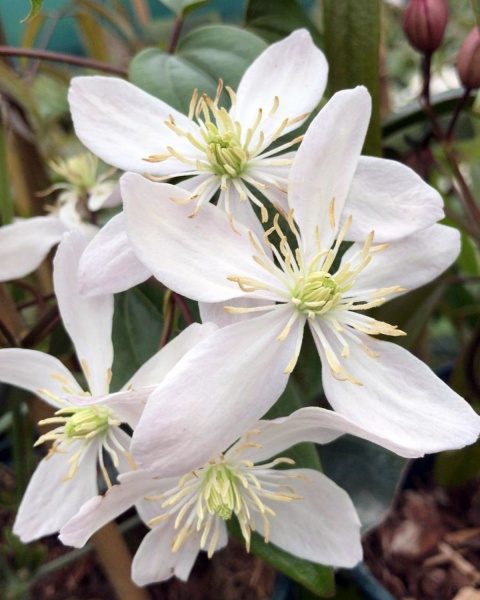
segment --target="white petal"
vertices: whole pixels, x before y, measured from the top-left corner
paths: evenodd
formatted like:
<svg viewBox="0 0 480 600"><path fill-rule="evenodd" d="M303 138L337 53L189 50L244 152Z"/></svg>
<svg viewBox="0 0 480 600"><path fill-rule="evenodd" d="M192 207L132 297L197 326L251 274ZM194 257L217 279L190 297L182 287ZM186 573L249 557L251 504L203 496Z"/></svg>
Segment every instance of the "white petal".
<svg viewBox="0 0 480 600"><path fill-rule="evenodd" d="M62 447L60 452L56 452L47 459L43 459L32 476L20 506L13 529L24 543L57 532L80 508L85 502L98 493L96 459L98 447L95 443L90 443L85 452L78 470L71 479L65 480L70 468L69 458L84 442L80 441L66 447Z"/></svg>
<svg viewBox="0 0 480 600"><path fill-rule="evenodd" d="M118 183L108 180L95 185L89 194L87 204L89 210L94 212L99 210L102 208L116 206L121 204L121 197Z"/></svg>
<svg viewBox="0 0 480 600"><path fill-rule="evenodd" d="M168 184L153 183L138 175L127 173L121 179L122 195L124 199L127 233L138 257L164 285L177 292L190 298L207 302L216 302L244 295L237 283L227 280L228 276L246 276L278 286L278 279L251 260L255 251L249 239L247 230L239 223L235 224L238 232L234 232L224 212L210 204L204 205L196 217L188 218L193 209L191 205L172 202L171 197L181 200L189 196L185 191Z"/></svg>
<svg viewBox="0 0 480 600"><path fill-rule="evenodd" d="M187 580L200 549L199 540L195 535L188 538L176 552L172 553L173 538L177 532L174 528L174 519L172 518L158 525L146 535L135 555L132 565L132 579L136 584L141 586L160 581L164 581L174 576L184 581Z"/></svg>
<svg viewBox="0 0 480 600"><path fill-rule="evenodd" d="M200 315L203 323L211 322L216 324L219 327L224 327L244 320L258 317L258 313L254 312L244 313L231 313L225 310L225 306L234 307L251 308L271 305L273 301L267 300L261 300L251 299L247 294L243 297L217 303L207 303L199 302Z"/></svg>
<svg viewBox="0 0 480 600"><path fill-rule="evenodd" d="M408 291L415 289L430 282L441 274L454 262L460 251L460 236L458 230L441 225L435 224L406 238L389 243L387 248L374 253L368 266L356 276L353 291L388 287L398 285ZM353 244L341 259L343 265L358 251L362 250L363 244Z"/></svg>
<svg viewBox="0 0 480 600"><path fill-rule="evenodd" d="M66 545L77 547L82 547L96 531L132 506L144 496L158 494L159 482L152 479L152 474L141 471L136 471L119 476L121 483L108 489L104 496L95 496L75 511L76 513L61 529L59 539Z"/></svg>
<svg viewBox="0 0 480 600"><path fill-rule="evenodd" d="M88 380L93 395L108 393L109 385L109 372L113 359L113 346L111 340L111 331L113 315L113 295L104 295L93 298L86 298L79 293L78 268L81 255L86 246L86 239L77 231L73 230L65 235L59 247L54 260L54 285L60 312L64 325L74 344L78 358Z"/></svg>
<svg viewBox="0 0 480 600"><path fill-rule="evenodd" d="M380 433L374 433L364 429L342 415L330 410L314 407L305 407L294 412L290 416L269 421L260 421L255 428L261 432L250 437L251 441L262 446L258 448L247 448L242 451L242 458L250 459L256 463L266 460L301 442L313 442L319 444L326 444L347 433L380 445L404 456L407 451L403 447L396 445ZM417 457L418 453L412 451L408 456ZM227 457L234 450L235 446L227 453Z"/></svg>
<svg viewBox="0 0 480 600"><path fill-rule="evenodd" d="M270 519L270 542L297 557L326 565L350 568L356 565L362 558L362 550L360 538L360 522L352 502L346 492L321 473L310 469L294 469L283 472L299 478L288 480L288 484L302 499L276 503L272 501L270 505L277 515ZM263 536L264 530L263 520L253 513L257 529Z"/></svg>
<svg viewBox="0 0 480 600"><path fill-rule="evenodd" d="M126 234L124 213L122 212L111 219L99 232L87 247L80 260L80 276L82 293L89 295L116 293L129 289L149 278L152 274L138 259Z"/></svg>
<svg viewBox="0 0 480 600"><path fill-rule="evenodd" d="M245 228L253 232L259 240L262 240L264 235L264 229L252 206L250 200L241 201L239 193L233 185L227 184L228 190L220 192L217 207L231 215L233 220L234 228L239 223L245 226ZM228 198L228 212L227 209L227 196Z"/></svg>
<svg viewBox="0 0 480 600"><path fill-rule="evenodd" d="M269 46L252 64L244 74L237 91L237 103L231 112L236 120L242 124L242 129L251 127L256 120L259 108L262 108L265 116L271 110L276 96L279 100L279 106L273 117L262 128L267 139L278 128L286 118L293 119L305 113L309 113L319 104L327 81L328 67L324 54L313 44L310 34L303 28L294 32L286 38ZM285 127L284 134L301 125L302 121Z"/></svg>
<svg viewBox="0 0 480 600"><path fill-rule="evenodd" d="M338 228L340 218L350 185L355 172L364 141L371 113L371 100L366 88L360 86L352 90L347 90L336 93L320 112L310 125L298 150L290 172L288 195L290 207L294 209L294 217L300 229L305 248L315 253L316 228L318 227L322 248L330 248ZM335 203L331 211L332 200Z"/></svg>
<svg viewBox="0 0 480 600"><path fill-rule="evenodd" d="M41 216L28 219L18 219L13 223L0 228L0 282L21 278L34 271L46 257L51 248L59 242L67 228L57 216Z"/></svg>
<svg viewBox="0 0 480 600"><path fill-rule="evenodd" d="M345 239L361 242L373 229L375 233L375 240L382 243L395 240L412 234L433 224L444 217L443 201L439 193L420 178L413 170L398 162L372 157L360 157L349 191L342 218L342 224L350 214L354 218Z"/></svg>
<svg viewBox="0 0 480 600"><path fill-rule="evenodd" d="M348 372L364 385L359 386L346 381L339 381L332 376L321 347L323 382L326 395L333 408L364 429L390 440L390 448L397 444L396 453L411 457L412 451L419 455L462 447L475 441L480 433L480 419L466 402L437 377L424 363L396 344L377 340L358 334L359 340L367 344L372 351L378 354L378 358L369 357L358 343L350 343L350 356L343 363Z"/></svg>
<svg viewBox="0 0 480 600"><path fill-rule="evenodd" d="M97 76L72 78L69 94L70 106L76 134L85 146L107 163L125 171L146 172L158 175L178 174L191 170L191 166L185 164L174 158L162 162L150 163L142 159L154 154L163 154L170 145L180 152L187 151L192 154L193 146L166 126L165 122L172 116L178 126L194 133L198 130L198 126L173 108L133 85L121 79Z"/></svg>
<svg viewBox="0 0 480 600"><path fill-rule="evenodd" d="M58 401L43 392L44 389L54 396L60 399L72 394L81 394L82 390L68 369L56 358L45 353L32 350L11 348L0 350L0 381L31 391L37 395L49 404L57 408L65 406L62 402Z"/></svg>
<svg viewBox="0 0 480 600"><path fill-rule="evenodd" d="M137 464L162 476L184 473L205 463L226 449L269 409L282 393L288 378L283 372L292 355L303 323L298 319L286 340L280 343L277 339L291 313L289 307L280 307L260 317L219 329L188 353L150 398L133 437L132 453Z"/></svg>
<svg viewBox="0 0 480 600"><path fill-rule="evenodd" d="M145 363L132 377L127 384L125 384L124 389L137 389L146 386L159 385L185 354L217 329L216 325L209 323L202 324L194 323L185 329Z"/></svg>
<svg viewBox="0 0 480 600"><path fill-rule="evenodd" d="M260 162L259 166L249 170L248 174L252 176L256 181L268 186L266 189L261 190L261 193L275 206L287 213L289 209L287 192L288 188L288 180L291 168L291 165L265 166ZM295 158L295 152L288 152L290 153L279 155L272 160L276 158L284 160ZM281 189L273 184L271 179L275 179L281 188Z"/></svg>

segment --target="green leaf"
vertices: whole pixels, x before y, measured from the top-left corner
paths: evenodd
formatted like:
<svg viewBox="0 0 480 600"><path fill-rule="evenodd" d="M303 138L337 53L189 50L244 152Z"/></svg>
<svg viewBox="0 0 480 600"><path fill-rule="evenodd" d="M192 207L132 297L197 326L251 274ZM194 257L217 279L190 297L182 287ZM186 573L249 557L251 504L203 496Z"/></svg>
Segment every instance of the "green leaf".
<svg viewBox="0 0 480 600"><path fill-rule="evenodd" d="M320 455L325 474L346 491L351 498L357 510L364 529L377 525L385 516L390 506L407 460L379 446L352 436L346 435L331 443L320 447Z"/></svg>
<svg viewBox="0 0 480 600"><path fill-rule="evenodd" d="M251 542L251 552L258 556L277 569L319 596L332 596L335 590L333 569L331 568L298 558L277 547L272 544L267 544L259 534L253 532ZM232 519L228 523L228 529L230 534L237 539L243 542L244 540L237 521Z"/></svg>
<svg viewBox="0 0 480 600"><path fill-rule="evenodd" d="M471 0L472 8L474 14L477 27L480 27L480 0Z"/></svg>
<svg viewBox="0 0 480 600"><path fill-rule="evenodd" d="M219 79L223 80L224 84L236 89L245 70L266 47L265 42L255 35L240 28L223 26L208 26L197 29L182 39L174 56L157 49L147 49L136 56L130 65L129 78L131 82L186 114L189 108L190 100L195 89L210 96L215 97ZM226 95L221 99L226 102Z"/></svg>
<svg viewBox="0 0 480 600"><path fill-rule="evenodd" d="M477 477L480 471L480 441L476 443L460 450L445 452L439 454L436 458L434 472L435 478L438 484L442 486L460 486Z"/></svg>
<svg viewBox="0 0 480 600"><path fill-rule="evenodd" d="M36 16L41 9L43 2L43 0L30 0L31 10L29 14L26 18L21 21L21 23L25 23L32 19L32 18Z"/></svg>
<svg viewBox="0 0 480 600"><path fill-rule="evenodd" d="M295 30L301 28L306 28L310 33L315 43L320 47L323 42L322 37L318 30L305 12L295 0L248 0L246 8L246 23L247 27L271 43L285 37Z"/></svg>
<svg viewBox="0 0 480 600"><path fill-rule="evenodd" d="M12 222L14 215L14 204L9 183L7 160L7 151L5 130L3 126L0 126L0 223L6 225Z"/></svg>
<svg viewBox="0 0 480 600"><path fill-rule="evenodd" d="M324 4L324 15L325 49L330 68L329 77L329 85L332 92L361 85L366 85L372 97L372 115L364 147L364 153L378 157L381 153L380 104L380 84L379 63L381 0L365 0L360 2L356 0L326 0Z"/></svg>
<svg viewBox="0 0 480 600"><path fill-rule="evenodd" d="M212 0L160 0L165 6L174 12L177 17L182 18L187 14L193 10L209 3Z"/></svg>
<svg viewBox="0 0 480 600"><path fill-rule="evenodd" d="M114 349L114 360L112 370L113 374L111 386L112 391L119 390L139 368L157 351L163 327L163 294L158 291L155 299L152 299L152 291L148 287L148 283L115 296L115 309L113 321L113 332L112 337Z"/></svg>

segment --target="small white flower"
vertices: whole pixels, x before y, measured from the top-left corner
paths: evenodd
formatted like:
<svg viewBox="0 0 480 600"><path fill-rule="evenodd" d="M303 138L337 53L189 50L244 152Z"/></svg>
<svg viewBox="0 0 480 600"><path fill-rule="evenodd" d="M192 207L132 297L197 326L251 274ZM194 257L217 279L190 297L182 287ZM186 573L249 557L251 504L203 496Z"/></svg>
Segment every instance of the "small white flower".
<svg viewBox="0 0 480 600"><path fill-rule="evenodd" d="M77 135L88 148L107 162L125 171L144 173L149 177L162 180L178 177L190 177L182 186L189 190L188 198L182 198L182 202L195 202L195 208L190 209L192 217L220 190L219 204L227 213L232 224L237 220L258 228L255 216L247 200L261 208L263 220L267 220L267 212L262 201L251 191L250 186L272 202L285 206L287 178L293 155L281 153L299 142L300 138L271 149L273 143L302 124L321 99L326 83L328 67L323 53L315 47L307 30L299 30L266 49L246 71L236 93L227 87L232 106L229 110L219 105L222 83L215 99L194 93L187 116L123 80L103 77L73 78L69 95L70 106Z"/></svg>
<svg viewBox="0 0 480 600"><path fill-rule="evenodd" d="M360 523L348 495L320 472L303 468L275 469L279 465L293 465L294 461L287 457L272 458L292 446L304 441L327 443L345 433L353 433L375 442L379 439L360 429L343 417L327 410L306 407L285 418L255 423L250 431L234 443L231 434L226 452L216 449L209 460L200 465L193 454L194 467L185 471L183 459L174 454L169 455L169 478L152 477L159 457L155 452L143 458L143 470L119 476L120 484L110 489L105 496L92 499L61 530L60 539L65 544L82 546L96 530L136 502L143 517L152 529L144 539L133 561L132 576L136 584L143 585L175 576L186 580L200 550L205 550L210 557L227 543L227 522L234 517L238 521L246 546L249 551L252 532L257 531L265 540L300 558L327 565L353 567L362 557L359 530ZM137 436L136 441L142 445L144 437ZM203 435L209 438L210 430L202 430ZM151 448L159 438L154 435ZM228 390L224 390L224 398L228 398Z"/></svg>
<svg viewBox="0 0 480 600"><path fill-rule="evenodd" d="M104 173L98 173L98 159L90 153L83 153L64 160L51 161L49 165L54 172L65 181L53 185L39 195L45 195L57 190L61 190L54 205L45 207L48 215L24 219L16 219L13 223L0 228L0 281L7 281L24 277L36 269L45 258L52 247L58 243L65 232L71 229L79 229L89 240L98 232L98 227L90 223L89 213L107 206L113 206L122 202L119 193L115 193L119 183L109 178L112 174L112 169Z"/></svg>
<svg viewBox="0 0 480 600"><path fill-rule="evenodd" d="M0 349L0 380L33 392L56 410L55 416L41 421L39 425L52 425L54 429L40 437L36 443L53 442L45 459L41 461L29 484L19 509L13 530L25 542L57 531L88 499L97 494L97 464L101 468L106 484L111 484L104 462L104 453L108 453L116 470L127 471L135 467L129 451L130 436L120 429L121 423L128 423L132 428L136 426L148 396L168 372L191 347L216 327L212 325L192 325L143 365L119 393L109 394L113 356L111 329L113 313L113 297L108 295L85 300L79 293L77 275L79 258L87 243L80 232L74 230L66 235L59 247L54 262L54 284L60 312L66 329L72 339L89 391L84 391L70 372L57 358L41 352L24 349Z"/></svg>

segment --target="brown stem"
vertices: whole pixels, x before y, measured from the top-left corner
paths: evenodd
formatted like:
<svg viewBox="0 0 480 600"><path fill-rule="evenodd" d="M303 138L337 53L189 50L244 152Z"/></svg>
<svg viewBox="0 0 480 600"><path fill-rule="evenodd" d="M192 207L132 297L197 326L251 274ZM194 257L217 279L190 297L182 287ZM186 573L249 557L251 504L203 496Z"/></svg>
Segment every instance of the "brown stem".
<svg viewBox="0 0 480 600"><path fill-rule="evenodd" d="M171 292L167 292L168 296L166 300L166 307L164 325L161 337L159 344L159 350L163 348L168 342L171 334L174 320L175 310L175 300Z"/></svg>
<svg viewBox="0 0 480 600"><path fill-rule="evenodd" d="M191 325L194 321L194 320L188 307L183 297L183 296L180 295L174 292L173 295L174 298L176 303L179 307L187 324L187 325Z"/></svg>
<svg viewBox="0 0 480 600"><path fill-rule="evenodd" d="M60 317L57 306L53 306L43 315L29 332L22 340L22 346L25 348L30 348L36 345L42 339L51 332L54 327L60 322Z"/></svg>
<svg viewBox="0 0 480 600"><path fill-rule="evenodd" d="M446 140L449 144L453 138L454 129L456 125L458 119L468 99L471 92L471 88L465 88L463 96L459 100L455 108L455 110L445 135Z"/></svg>
<svg viewBox="0 0 480 600"><path fill-rule="evenodd" d="M423 102L430 104L430 89L431 69L431 65L432 53L425 53L423 57L422 65L423 85L421 96Z"/></svg>
<svg viewBox="0 0 480 600"><path fill-rule="evenodd" d="M56 62L60 62L91 69L98 70L126 77L128 73L127 69L113 66L103 62L84 58L62 53L36 49L28 49L6 46L0 46L0 55L9 56L20 56Z"/></svg>
<svg viewBox="0 0 480 600"><path fill-rule="evenodd" d="M174 53L179 39L183 24L183 20L181 17L177 17L175 20L171 35L168 46L167 51L170 55Z"/></svg>

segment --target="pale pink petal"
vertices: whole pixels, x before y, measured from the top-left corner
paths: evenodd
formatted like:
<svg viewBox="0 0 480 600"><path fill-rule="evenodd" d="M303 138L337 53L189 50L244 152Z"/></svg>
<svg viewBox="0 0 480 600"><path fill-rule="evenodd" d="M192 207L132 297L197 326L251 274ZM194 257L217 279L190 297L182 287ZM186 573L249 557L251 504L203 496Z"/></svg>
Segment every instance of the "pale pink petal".
<svg viewBox="0 0 480 600"><path fill-rule="evenodd" d="M202 324L194 323L185 329L145 363L133 376L124 387L125 390L131 388L136 389L147 386L159 385L180 360L193 348L199 343L218 329L213 323L208 323Z"/></svg>
<svg viewBox="0 0 480 600"><path fill-rule="evenodd" d="M293 119L313 110L321 100L327 81L328 67L324 54L314 45L309 32L304 29L294 32L286 38L269 46L252 64L245 73L238 87L236 106L232 108L231 113L237 121L241 123L243 132L254 124L260 107L266 116L273 107L275 96L279 101L278 108L272 117L260 125L266 139L273 134L285 119ZM304 120L288 125L282 133L287 133L301 125Z"/></svg>
<svg viewBox="0 0 480 600"><path fill-rule="evenodd" d="M359 343L350 343L350 356L342 362L349 373L363 385L355 385L347 381L340 381L331 375L321 343L317 343L322 359L323 384L327 398L334 409L365 430L382 436L393 444L404 448L407 452L398 452L404 455L413 451L418 455L463 447L474 442L480 433L480 418L464 400L443 382L423 363L406 350L395 344L374 339L362 334L357 334L358 340L368 346L378 357L368 356ZM335 348L335 340L330 336L330 342L340 356L340 348Z"/></svg>
<svg viewBox="0 0 480 600"><path fill-rule="evenodd" d="M143 586L152 583L167 580L174 576L184 581L187 580L200 549L198 539L194 536L189 537L174 554L172 550L173 538L177 532L174 528L174 519L170 519L157 526L145 536L137 551L132 564L132 579L138 585Z"/></svg>
<svg viewBox="0 0 480 600"><path fill-rule="evenodd" d="M255 250L248 236L248 232L240 223L236 224L237 232L233 230L225 213L211 204L205 204L194 218L188 218L194 208L189 204L181 204L171 201L171 197L181 200L189 196L185 191L168 184L155 184L138 175L127 173L121 179L122 195L124 199L127 233L138 257L159 281L171 289L190 298L207 302L216 302L245 295L236 282L227 280L229 276L247 276L278 286L278 279L252 260ZM259 296L255 291L251 296Z"/></svg>
<svg viewBox="0 0 480 600"><path fill-rule="evenodd" d="M270 539L271 543L300 558L325 565L352 568L362 559L362 548L360 538L360 522L352 502L346 492L321 473L310 469L293 469L283 472L294 478L287 483L302 499L269 504L277 515L270 519ZM257 513L253 513L256 528L263 536L264 532L264 523Z"/></svg>
<svg viewBox="0 0 480 600"><path fill-rule="evenodd" d="M330 247L338 230L340 219L352 179L356 170L369 122L371 110L371 100L366 88L360 86L352 90L347 90L336 93L320 112L310 125L298 150L290 172L288 194L290 207L294 209L294 217L300 229L305 250L316 253L317 227L323 249Z"/></svg>
<svg viewBox="0 0 480 600"><path fill-rule="evenodd" d="M31 391L37 395L49 404L57 408L63 407L64 403L60 400L71 394L81 394L82 390L68 369L56 358L45 353L33 350L11 348L13 349L0 349L0 381Z"/></svg>
<svg viewBox="0 0 480 600"><path fill-rule="evenodd" d="M278 338L291 314L289 306L281 306L260 317L219 329L199 344L180 361L150 398L133 437L132 453L137 464L162 476L185 473L207 462L225 450L268 410L282 393L288 378L284 371L294 352L304 322L298 318L286 340L279 343Z"/></svg>
<svg viewBox="0 0 480 600"><path fill-rule="evenodd" d="M460 251L460 236L458 230L441 225L435 224L406 238L389 243L387 248L374 253L368 266L356 276L353 291L368 290L399 285L406 291L415 289L433 280L446 270L454 262ZM355 253L361 251L363 244L353 244L342 258L342 264L348 262Z"/></svg>
<svg viewBox="0 0 480 600"><path fill-rule="evenodd" d="M158 480L152 479L152 474L144 471L135 471L122 475L118 478L121 483L112 487L102 496L95 496L74 512L71 519L61 528L59 539L63 544L78 547L82 547L94 533L104 525L114 519L128 509L145 496L153 496L169 488L160 486ZM171 481L167 481L167 484L173 485Z"/></svg>
<svg viewBox="0 0 480 600"><path fill-rule="evenodd" d="M13 223L0 228L0 281L8 281L24 277L35 270L46 257L51 248L58 243L67 229L64 223L56 216L41 216L28 219L18 219Z"/></svg>
<svg viewBox="0 0 480 600"><path fill-rule="evenodd" d="M191 166L174 158L161 162L148 162L142 159L154 154L164 154L170 145L180 152L192 152L195 148L184 138L179 136L164 124L171 116L179 127L193 133L198 132L198 126L172 107L122 79L98 76L72 78L69 94L69 101L76 134L85 146L104 161L124 171L147 172L156 175L180 174L191 170Z"/></svg>
<svg viewBox="0 0 480 600"><path fill-rule="evenodd" d="M420 178L413 170L398 162L374 157L360 157L349 191L342 218L342 224L350 214L353 218L346 239L361 242L374 229L376 242L389 242L410 235L431 225L444 217L443 201L439 193Z"/></svg>
<svg viewBox="0 0 480 600"><path fill-rule="evenodd" d="M125 218L123 212L110 220L99 232L87 247L80 260L80 284L82 293L86 295L112 294L127 290L144 281L151 276L150 272L137 257L127 236L125 226Z"/></svg>
<svg viewBox="0 0 480 600"><path fill-rule="evenodd" d="M419 453L395 444L379 432L374 433L364 429L342 415L330 410L314 407L306 407L296 411L289 416L269 421L260 421L255 427L260 433L252 435L250 440L262 447L258 448L247 448L242 451L242 458L250 459L256 463L264 461L299 443L307 441L319 444L326 444L345 434L350 434L380 445L401 455L409 457L417 457Z"/></svg>
<svg viewBox="0 0 480 600"><path fill-rule="evenodd" d="M19 508L14 525L13 531L25 543L56 532L78 511L83 504L98 493L97 482L96 455L99 449L94 442L90 443L83 456L78 470L72 478L65 480L70 468L69 457L83 445L83 440L67 446L62 446L61 451L57 452L40 462L30 481Z"/></svg>
<svg viewBox="0 0 480 600"><path fill-rule="evenodd" d="M102 208L116 206L121 204L121 198L119 186L116 182L109 180L97 184L91 191L88 197L88 209L94 212L99 210Z"/></svg>
<svg viewBox="0 0 480 600"><path fill-rule="evenodd" d="M111 340L111 332L113 313L113 295L104 295L93 298L85 298L80 294L78 276L78 268L81 255L85 248L87 243L85 239L78 231L73 230L65 235L59 247L54 260L54 286L63 323L74 344L79 361L90 385L90 389L93 395L108 393L110 377L109 373L113 358L113 348Z"/></svg>

